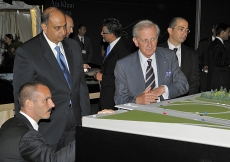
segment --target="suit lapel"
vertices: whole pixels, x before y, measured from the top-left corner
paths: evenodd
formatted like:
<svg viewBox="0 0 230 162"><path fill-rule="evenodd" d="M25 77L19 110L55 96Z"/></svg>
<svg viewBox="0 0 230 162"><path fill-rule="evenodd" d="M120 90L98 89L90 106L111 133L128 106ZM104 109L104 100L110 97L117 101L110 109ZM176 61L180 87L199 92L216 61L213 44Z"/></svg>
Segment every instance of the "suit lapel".
<svg viewBox="0 0 230 162"><path fill-rule="evenodd" d="M33 127L30 122L25 116L20 113L17 113L15 117L19 119L29 126L33 128Z"/></svg>
<svg viewBox="0 0 230 162"><path fill-rule="evenodd" d="M75 75L71 75L71 73L73 74L74 72L74 61L72 52L69 48L69 46L64 39L62 42L65 53L69 68L70 76L70 83L71 87L73 87L73 83L75 82L73 82L75 78L73 78Z"/></svg>
<svg viewBox="0 0 230 162"><path fill-rule="evenodd" d="M185 71L186 68L188 68L187 63L190 61L192 60L188 60L192 57L188 57L189 53L189 52L183 44L181 44L181 70L184 71Z"/></svg>
<svg viewBox="0 0 230 162"><path fill-rule="evenodd" d="M41 42L41 53L43 53L43 54L50 66L53 70L51 71L55 71L57 76L56 78L60 78L62 83L66 83L65 85L69 87L67 82L61 69L54 54L45 38L44 37L42 33L41 34L40 40Z"/></svg>
<svg viewBox="0 0 230 162"><path fill-rule="evenodd" d="M130 72L131 76L136 83L135 85L138 87L140 87L140 88L142 91L142 93L145 88L145 82L141 66L140 61L139 54L138 56L138 51L137 51L134 56L132 62L130 69Z"/></svg>
<svg viewBox="0 0 230 162"><path fill-rule="evenodd" d="M158 50L158 49L157 47L155 54L157 67L158 79L158 86L163 85L164 83L164 79L167 71L171 69L168 69L167 64L168 66L167 60L162 56L165 56L161 53L162 52Z"/></svg>

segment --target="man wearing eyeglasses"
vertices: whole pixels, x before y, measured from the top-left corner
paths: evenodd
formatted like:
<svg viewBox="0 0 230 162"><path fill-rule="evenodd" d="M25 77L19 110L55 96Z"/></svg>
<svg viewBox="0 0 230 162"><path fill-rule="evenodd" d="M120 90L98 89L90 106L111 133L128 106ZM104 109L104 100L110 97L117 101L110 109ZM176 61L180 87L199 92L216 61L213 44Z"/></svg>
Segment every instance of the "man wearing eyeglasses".
<svg viewBox="0 0 230 162"><path fill-rule="evenodd" d="M101 35L104 41L109 43L107 50L105 54L103 63L101 67L101 70L96 72L94 75L96 80L100 81L101 86L100 97L100 110L107 109L115 109L114 107L115 103L114 102L115 86L115 82L114 71L117 60L118 60L126 56L131 53L130 49L129 48L121 37L122 31L122 26L119 21L119 20L112 18L108 18L103 21L103 25Z"/></svg>
<svg viewBox="0 0 230 162"><path fill-rule="evenodd" d="M179 65L181 70L184 74L186 77L189 84L189 92L185 95L190 95L198 93L200 84L200 83L199 63L197 54L195 50L183 44L182 43L186 40L187 36L190 32L187 20L183 18L179 17L174 17L171 21L167 30L169 34L169 36L168 41L161 44L158 46L168 48L175 51L175 53L177 56Z"/></svg>

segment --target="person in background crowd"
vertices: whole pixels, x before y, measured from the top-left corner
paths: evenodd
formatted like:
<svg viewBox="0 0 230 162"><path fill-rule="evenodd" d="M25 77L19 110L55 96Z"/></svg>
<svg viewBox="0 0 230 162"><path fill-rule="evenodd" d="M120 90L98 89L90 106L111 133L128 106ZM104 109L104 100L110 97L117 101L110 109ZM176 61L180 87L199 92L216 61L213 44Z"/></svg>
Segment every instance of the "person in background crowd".
<svg viewBox="0 0 230 162"><path fill-rule="evenodd" d="M200 80L199 63L197 54L195 50L183 44L183 43L186 39L190 31L188 25L188 21L183 18L179 17L175 17L170 21L168 29L167 28L169 35L168 41L164 43L159 45L159 47L170 48L168 49L174 50L175 53L178 59L179 67L186 77L189 84L189 90L187 94L185 95L190 95L198 93L200 85Z"/></svg>

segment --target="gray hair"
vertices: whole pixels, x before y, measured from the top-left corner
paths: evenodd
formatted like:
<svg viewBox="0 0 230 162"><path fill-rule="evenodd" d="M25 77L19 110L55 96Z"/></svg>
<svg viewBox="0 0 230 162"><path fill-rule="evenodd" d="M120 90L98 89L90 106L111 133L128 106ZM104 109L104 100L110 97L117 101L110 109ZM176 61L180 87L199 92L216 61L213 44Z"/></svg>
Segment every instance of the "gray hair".
<svg viewBox="0 0 230 162"><path fill-rule="evenodd" d="M144 29L149 28L154 26L155 28L156 26L157 34L157 38L160 34L160 29L157 24L156 24L149 20L143 20L139 22L133 27L133 30L132 34L133 32L133 37L137 38L137 32Z"/></svg>

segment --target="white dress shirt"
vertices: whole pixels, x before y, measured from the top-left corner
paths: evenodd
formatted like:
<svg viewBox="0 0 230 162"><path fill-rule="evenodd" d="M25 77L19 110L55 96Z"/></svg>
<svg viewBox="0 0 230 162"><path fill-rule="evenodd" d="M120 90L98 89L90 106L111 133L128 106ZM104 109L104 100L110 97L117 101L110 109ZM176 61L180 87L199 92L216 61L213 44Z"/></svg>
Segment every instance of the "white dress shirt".
<svg viewBox="0 0 230 162"><path fill-rule="evenodd" d="M27 118L35 130L38 131L38 123L29 116L23 112L21 110L20 113Z"/></svg>
<svg viewBox="0 0 230 162"><path fill-rule="evenodd" d="M54 54L54 55L56 58L57 60L57 50L56 52L55 48L57 45L49 40L43 30L43 34L49 45ZM68 62L66 58L65 52L61 41L60 43L59 41L58 45L60 48L60 50L63 55L65 59L68 70L69 70Z"/></svg>
<svg viewBox="0 0 230 162"><path fill-rule="evenodd" d="M142 54L140 50L138 52L140 60L140 62L144 78L145 80L146 76L146 71L148 64L147 60L150 59L152 59L151 65L152 65L155 77L155 86L156 88L159 87L158 82L158 76L157 67L155 53L149 58L147 58ZM162 96L164 99L168 99L169 94L168 87L165 85L161 85L159 86L164 86L165 88L165 93L162 94ZM160 96L157 101L158 102L160 102Z"/></svg>
<svg viewBox="0 0 230 162"><path fill-rule="evenodd" d="M169 49L174 50L172 49L177 48L177 50L176 54L178 59L179 67L181 67L181 44L177 46L172 45L168 40L168 43Z"/></svg>

